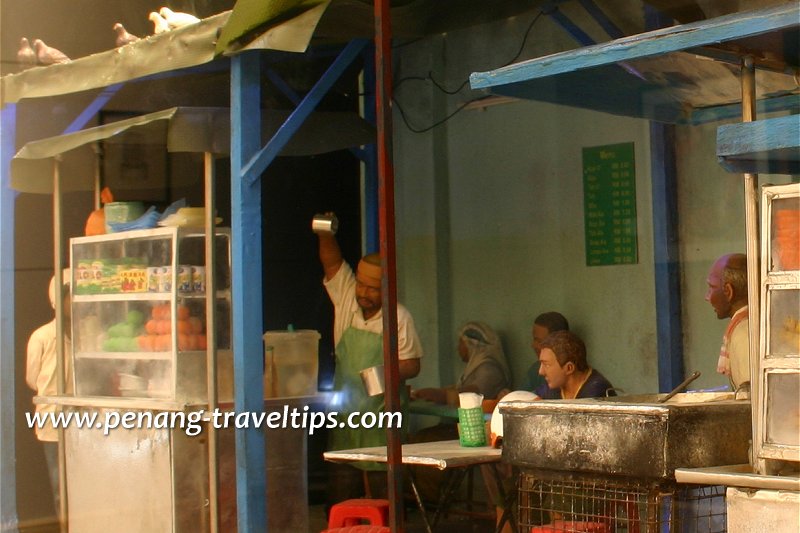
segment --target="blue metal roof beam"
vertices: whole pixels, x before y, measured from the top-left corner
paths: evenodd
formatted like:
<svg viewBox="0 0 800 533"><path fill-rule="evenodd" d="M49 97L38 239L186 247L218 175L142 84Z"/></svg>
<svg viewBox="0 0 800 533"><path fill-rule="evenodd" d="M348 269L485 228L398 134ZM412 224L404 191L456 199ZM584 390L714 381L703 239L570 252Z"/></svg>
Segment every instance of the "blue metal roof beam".
<svg viewBox="0 0 800 533"><path fill-rule="evenodd" d="M556 5L551 3L545 3L542 8L542 13L547 14L549 16L575 39L580 45L587 46L597 44L592 38L560 11ZM623 35L621 31L607 19L604 13L590 0L585 0L581 2L583 6L608 33L613 37L610 32L617 32L621 35ZM640 79L644 79L643 75L631 66L624 62L620 62L619 66L629 73ZM605 25L609 26L608 30Z"/></svg>
<svg viewBox="0 0 800 533"><path fill-rule="evenodd" d="M286 83L274 69L266 68L265 71L266 75L276 88L294 104L297 106L301 102L301 98L288 83ZM364 161L366 154L364 150L355 147L351 147L347 149L360 160Z"/></svg>
<svg viewBox="0 0 800 533"><path fill-rule="evenodd" d="M612 39L616 39L625 36L625 33L609 19L599 6L597 6L593 0L579 0L579 2L587 12L604 30Z"/></svg>
<svg viewBox="0 0 800 533"><path fill-rule="evenodd" d="M281 151L289 140L316 107L328 91L357 56L358 57L368 41L361 39L356 39L349 42L320 79L304 98L268 143L257 153L250 160L243 169L243 174L250 180L257 180L263 172Z"/></svg>
<svg viewBox="0 0 800 533"><path fill-rule="evenodd" d="M586 46L597 43L585 32L567 16L559 10L558 6L550 2L547 2L541 6L541 12L547 15L552 19L566 31L580 44Z"/></svg>
<svg viewBox="0 0 800 533"><path fill-rule="evenodd" d="M103 89L95 98L76 118L63 132L65 134L72 133L83 129L86 125L108 102L125 84L115 84Z"/></svg>

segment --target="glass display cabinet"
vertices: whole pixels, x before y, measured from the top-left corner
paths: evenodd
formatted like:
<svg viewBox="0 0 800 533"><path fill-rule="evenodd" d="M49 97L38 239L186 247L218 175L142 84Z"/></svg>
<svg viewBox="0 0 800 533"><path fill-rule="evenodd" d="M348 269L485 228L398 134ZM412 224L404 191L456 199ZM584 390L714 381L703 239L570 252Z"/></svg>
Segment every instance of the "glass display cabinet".
<svg viewBox="0 0 800 533"><path fill-rule="evenodd" d="M203 228L167 227L70 239L72 339L74 398L65 400L69 410L107 420L122 413L160 415L182 413L207 407L207 338L216 338L218 401L232 402L232 390L230 229L215 229L215 283L207 283L205 254L206 238ZM113 431L69 426L65 433L70 532L95 533L112 530L132 533L210 531L208 501L212 493L209 486L209 447L204 425L196 437L179 427L137 426ZM225 531L235 524L234 432L229 431L218 434L219 499L222 510L220 521ZM207 332L208 286L217 288L213 296L215 336Z"/></svg>
<svg viewBox="0 0 800 533"><path fill-rule="evenodd" d="M779 186L764 186L762 193L762 242L761 301L759 367L759 393L754 406L759 412L754 459L756 470L762 474L779 474L798 470L800 455L800 183Z"/></svg>
<svg viewBox="0 0 800 533"><path fill-rule="evenodd" d="M75 395L79 397L124 397L134 399L161 399L185 404L207 402L206 353L206 279L204 251L205 237L202 230L179 227L167 227L88 237L74 238L69 242L72 268L72 328ZM224 402L232 399L232 359L230 329L230 239L228 230L216 230L216 334L218 354L219 399Z"/></svg>

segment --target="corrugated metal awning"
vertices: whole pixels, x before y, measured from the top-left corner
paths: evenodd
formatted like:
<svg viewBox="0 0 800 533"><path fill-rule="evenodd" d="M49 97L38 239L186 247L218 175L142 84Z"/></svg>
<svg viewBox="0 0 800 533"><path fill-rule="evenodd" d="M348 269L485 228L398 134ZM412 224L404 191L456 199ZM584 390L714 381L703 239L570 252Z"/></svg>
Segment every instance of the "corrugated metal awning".
<svg viewBox="0 0 800 533"><path fill-rule="evenodd" d="M20 73L4 76L0 81L2 85L2 105L15 103L24 98L35 98L67 94L101 88L166 72L189 68L211 62L219 56L216 49L218 39L231 15L232 11L225 11L193 24L142 39L124 46L75 59L67 63L31 68ZM323 0L313 9L288 17L283 17L280 22L250 37L248 41L240 44L239 48L253 48L277 50L289 52L302 52L306 50L319 20L330 0Z"/></svg>
<svg viewBox="0 0 800 533"><path fill-rule="evenodd" d="M154 144L164 146L168 152L209 152L226 155L230 149L230 110L226 108L199 108L177 107L95 127L69 134L28 142L11 160L11 187L19 191L48 194L52 192L53 158L60 158L63 191L94 190L94 175L85 163L94 159L94 142L121 144ZM287 144L281 154L285 156L300 156L318 154L374 142L374 128L354 113L318 112L311 115ZM262 143L270 138L289 115L289 111L266 110L262 112ZM192 181L201 178L188 176Z"/></svg>

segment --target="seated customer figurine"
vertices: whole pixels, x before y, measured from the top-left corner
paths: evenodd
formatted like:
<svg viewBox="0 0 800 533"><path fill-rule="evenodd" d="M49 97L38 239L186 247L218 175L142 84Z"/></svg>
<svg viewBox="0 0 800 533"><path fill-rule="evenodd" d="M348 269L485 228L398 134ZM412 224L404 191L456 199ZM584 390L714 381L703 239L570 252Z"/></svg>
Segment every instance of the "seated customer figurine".
<svg viewBox="0 0 800 533"><path fill-rule="evenodd" d="M475 392L483 395L484 399L495 399L500 391L509 387L511 382L510 373L499 337L491 327L482 322L472 321L464 325L459 331L458 351L460 358L467 364L457 384L451 386L439 388L426 388L417 390L412 393L413 398L431 401L439 404L458 405L458 394L462 392Z"/></svg>
<svg viewBox="0 0 800 533"><path fill-rule="evenodd" d="M536 359L526 372L526 383L524 389L532 391L543 391L547 389L547 385L542 377L539 373L539 368L540 364L538 359L541 348L541 343L548 335L557 331L570 331L568 320L561 313L554 311L549 311L538 315L534 320L531 330L531 346L534 352Z"/></svg>
<svg viewBox="0 0 800 533"><path fill-rule="evenodd" d="M547 384L548 390L537 390L537 394L543 399L568 399L616 396L613 385L601 374L589 366L587 361L585 343L576 335L568 331L559 331L550 334L542 341L539 356L540 365L539 374L544 377Z"/></svg>
<svg viewBox="0 0 800 533"><path fill-rule="evenodd" d="M542 340L538 347L540 365L538 374L544 377L548 388L540 387L534 393L518 391L511 393L502 400L495 409L491 422L492 436L493 447L502 435L502 415L498 409L504 401L530 401L537 396L544 400L587 398L616 396L613 386L604 376L589 366L587 361L585 343L576 335L568 331L557 331L550 334ZM513 498L504 501L499 497L500 491L486 465L482 470L490 498L497 504L497 522L499 526L504 512L504 508ZM514 481L516 477L510 463L502 463L497 467L505 495L516 492ZM560 494L559 508L567 508L571 504L578 508L580 503L580 496L577 492L569 497ZM541 502L532 501L527 504L533 508L541 507ZM506 524L502 531L504 533L511 531L510 525ZM542 523L543 517L530 517L538 523Z"/></svg>

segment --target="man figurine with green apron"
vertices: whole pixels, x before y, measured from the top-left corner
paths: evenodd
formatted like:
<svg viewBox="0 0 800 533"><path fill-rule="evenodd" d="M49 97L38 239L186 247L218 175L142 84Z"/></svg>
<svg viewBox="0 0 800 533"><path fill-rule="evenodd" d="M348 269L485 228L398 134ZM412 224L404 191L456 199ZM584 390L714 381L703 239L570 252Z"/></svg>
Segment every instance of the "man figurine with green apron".
<svg viewBox="0 0 800 533"><path fill-rule="evenodd" d="M338 412L338 422L346 422L349 414L371 412L379 416L384 411L384 394L369 397L360 376L360 370L383 364L382 323L381 263L379 254L370 254L361 259L355 274L343 259L341 251L333 232L329 230L315 230L319 239L319 253L325 276L324 285L334 305L334 336L336 359L333 400L329 410ZM387 487L385 465L374 463L355 463L348 465L329 463L328 506L343 500L365 496L376 497L385 496ZM421 346L411 315L404 306L397 304L399 373L401 381L415 377L420 371ZM337 450L386 445L385 428L377 426L369 429L344 427L330 430L329 450ZM401 386L401 400L405 402L405 387Z"/></svg>

